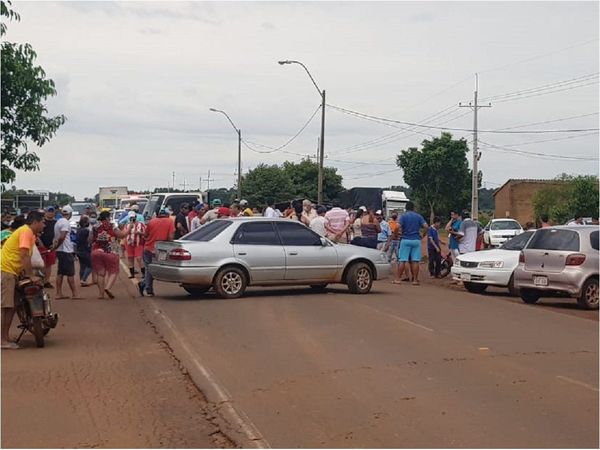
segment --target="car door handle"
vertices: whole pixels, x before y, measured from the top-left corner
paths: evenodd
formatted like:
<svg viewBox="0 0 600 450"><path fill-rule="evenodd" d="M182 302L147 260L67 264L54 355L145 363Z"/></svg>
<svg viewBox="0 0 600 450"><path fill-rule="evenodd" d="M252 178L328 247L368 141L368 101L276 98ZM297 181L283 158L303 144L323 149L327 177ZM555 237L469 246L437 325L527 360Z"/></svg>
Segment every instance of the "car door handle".
<svg viewBox="0 0 600 450"><path fill-rule="evenodd" d="M290 252L289 255L298 255L298 253L296 252Z"/></svg>
<svg viewBox="0 0 600 450"><path fill-rule="evenodd" d="M238 252L238 255L243 256L248 254L245 252Z"/></svg>

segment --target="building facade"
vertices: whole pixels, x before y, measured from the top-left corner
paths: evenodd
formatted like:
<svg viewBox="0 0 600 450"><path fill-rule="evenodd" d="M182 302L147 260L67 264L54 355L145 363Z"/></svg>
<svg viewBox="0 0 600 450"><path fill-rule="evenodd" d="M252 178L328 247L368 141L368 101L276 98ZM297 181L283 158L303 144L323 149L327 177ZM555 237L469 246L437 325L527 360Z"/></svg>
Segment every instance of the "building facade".
<svg viewBox="0 0 600 450"><path fill-rule="evenodd" d="M533 204L533 198L536 192L543 188L553 185L559 185L563 182L556 180L513 179L509 179L508 181L494 192L495 208L495 218L512 218L518 221L522 226L529 222L536 222Z"/></svg>

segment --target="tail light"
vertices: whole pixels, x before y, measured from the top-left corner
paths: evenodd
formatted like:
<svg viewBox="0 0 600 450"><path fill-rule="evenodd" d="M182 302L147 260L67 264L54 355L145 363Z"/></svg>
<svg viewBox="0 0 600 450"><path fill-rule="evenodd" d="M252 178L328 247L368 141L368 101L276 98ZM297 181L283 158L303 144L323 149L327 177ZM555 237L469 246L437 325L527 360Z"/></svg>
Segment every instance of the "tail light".
<svg viewBox="0 0 600 450"><path fill-rule="evenodd" d="M521 251L519 257L519 263L525 263L525 256L523 251Z"/></svg>
<svg viewBox="0 0 600 450"><path fill-rule="evenodd" d="M186 250L181 248L171 250L168 254L168 259L170 260L185 261L193 259L190 252Z"/></svg>
<svg viewBox="0 0 600 450"><path fill-rule="evenodd" d="M570 266L577 266L583 264L586 258L587 257L583 254L578 253L576 254L572 254L567 256L565 263L565 265Z"/></svg>

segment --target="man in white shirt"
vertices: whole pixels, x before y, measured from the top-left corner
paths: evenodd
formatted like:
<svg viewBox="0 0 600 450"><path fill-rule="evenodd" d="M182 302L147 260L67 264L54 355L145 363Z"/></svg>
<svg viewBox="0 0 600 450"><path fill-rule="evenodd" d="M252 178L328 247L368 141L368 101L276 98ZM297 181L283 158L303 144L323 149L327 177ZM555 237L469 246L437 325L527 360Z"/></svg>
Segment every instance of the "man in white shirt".
<svg viewBox="0 0 600 450"><path fill-rule="evenodd" d="M310 221L309 228L324 238L326 234L325 224L326 220L325 218L326 208L323 206L319 206L316 211L317 216Z"/></svg>
<svg viewBox="0 0 600 450"><path fill-rule="evenodd" d="M316 218L318 214L317 213L313 206L311 201L307 199L306 198L303 202L303 210L301 216L301 220L306 226L310 226L311 221Z"/></svg>
<svg viewBox="0 0 600 450"><path fill-rule="evenodd" d="M221 200L219 199L214 199L211 203L212 209L206 212L200 220L201 225L203 225L209 222L218 218L218 213L219 209L221 206Z"/></svg>
<svg viewBox="0 0 600 450"><path fill-rule="evenodd" d="M278 212L275 208L275 204L273 199L267 199L267 207L264 212L264 217L275 218L281 217L281 213L278 214Z"/></svg>
<svg viewBox="0 0 600 450"><path fill-rule="evenodd" d="M464 218L459 229L458 234L461 238L458 244L460 254L475 252L476 250L477 239L479 235L483 233L483 230L478 222L471 219L468 213L463 213Z"/></svg>
<svg viewBox="0 0 600 450"><path fill-rule="evenodd" d="M56 299L64 299L68 297L63 294L62 289L63 278L66 277L71 290L73 299L79 299L79 293L75 281L75 269L74 246L70 238L71 230L70 221L73 211L69 205L62 207L62 218L57 221L55 225L55 235L52 249L56 249L58 263L58 267L56 283Z"/></svg>

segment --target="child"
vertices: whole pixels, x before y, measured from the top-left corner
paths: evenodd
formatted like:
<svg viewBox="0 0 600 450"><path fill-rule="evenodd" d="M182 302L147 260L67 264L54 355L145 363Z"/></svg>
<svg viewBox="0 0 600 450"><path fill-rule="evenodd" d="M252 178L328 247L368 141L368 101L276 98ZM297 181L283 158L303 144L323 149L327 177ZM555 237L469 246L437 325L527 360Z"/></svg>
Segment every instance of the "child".
<svg viewBox="0 0 600 450"><path fill-rule="evenodd" d="M433 221L433 226L429 228L427 236L428 246L428 258L429 262L428 266L429 272L431 277L439 278L441 269L441 249L438 231L440 226L440 217L435 217Z"/></svg>

